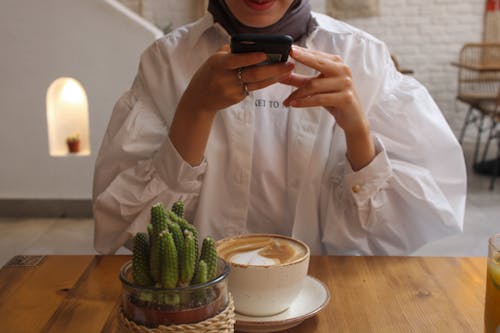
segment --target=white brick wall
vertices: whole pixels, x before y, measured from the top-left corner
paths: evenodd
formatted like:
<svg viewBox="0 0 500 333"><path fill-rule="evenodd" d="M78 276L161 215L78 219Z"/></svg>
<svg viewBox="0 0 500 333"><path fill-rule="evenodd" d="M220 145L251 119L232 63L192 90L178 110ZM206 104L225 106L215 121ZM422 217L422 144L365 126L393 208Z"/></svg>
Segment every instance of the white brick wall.
<svg viewBox="0 0 500 333"><path fill-rule="evenodd" d="M457 70L449 64L458 58L458 53L462 45L467 42L478 42L482 40L484 7L485 0L381 0L381 15L377 17L353 19L345 21L372 34L386 43L391 51L397 56L402 67L412 68L415 72L414 77L426 86L445 116L455 133L459 133L466 109L464 105L458 104L458 112L456 112L455 102ZM326 0L310 0L315 11L324 12ZM473 133L472 126L467 136L467 140L472 140Z"/></svg>

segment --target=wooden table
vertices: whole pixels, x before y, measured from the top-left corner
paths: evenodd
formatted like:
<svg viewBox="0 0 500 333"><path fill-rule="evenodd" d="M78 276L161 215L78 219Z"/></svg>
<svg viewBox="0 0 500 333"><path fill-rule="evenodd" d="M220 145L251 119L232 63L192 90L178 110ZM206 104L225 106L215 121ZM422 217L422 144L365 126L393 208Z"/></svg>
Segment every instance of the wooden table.
<svg viewBox="0 0 500 333"><path fill-rule="evenodd" d="M316 256L311 258L310 274L325 282L331 292L331 299L327 307L315 317L308 319L298 326L287 331L295 333L328 332L483 332L483 320L486 266L486 258L418 257L348 257ZM21 332L116 332L116 314L121 288L117 275L120 268L131 257L127 256L51 256L45 257L39 265L31 267L4 266L0 271L0 332L16 333Z"/></svg>

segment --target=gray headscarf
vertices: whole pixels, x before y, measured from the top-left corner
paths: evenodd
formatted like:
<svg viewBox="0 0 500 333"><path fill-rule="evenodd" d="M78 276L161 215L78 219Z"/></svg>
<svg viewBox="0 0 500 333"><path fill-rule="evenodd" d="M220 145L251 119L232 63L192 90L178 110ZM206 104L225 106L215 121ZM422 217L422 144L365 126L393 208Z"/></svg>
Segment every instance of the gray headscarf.
<svg viewBox="0 0 500 333"><path fill-rule="evenodd" d="M295 0L281 19L277 22L267 27L257 28L247 26L238 21L236 17L231 12L227 6L225 0L210 0L208 6L208 11L213 15L215 22L217 22L232 36L239 33L275 34L286 34L292 36L295 41L306 34L311 16L311 8L308 0Z"/></svg>

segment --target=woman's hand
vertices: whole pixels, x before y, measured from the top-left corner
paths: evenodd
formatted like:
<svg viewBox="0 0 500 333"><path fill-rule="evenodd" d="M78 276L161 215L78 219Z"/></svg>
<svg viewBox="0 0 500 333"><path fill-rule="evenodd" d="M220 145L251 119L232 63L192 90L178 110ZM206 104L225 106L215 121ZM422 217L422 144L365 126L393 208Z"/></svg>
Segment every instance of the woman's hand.
<svg viewBox="0 0 500 333"><path fill-rule="evenodd" d="M277 82L285 76L289 75L294 67L292 63L247 67L257 64L266 60L266 55L262 53L230 54L230 47L226 45L209 58L195 73L180 100L169 132L169 136L172 143L184 160L192 166L198 165L202 160L214 117L218 111L241 101L252 91L266 87Z"/></svg>
<svg viewBox="0 0 500 333"><path fill-rule="evenodd" d="M263 53L231 54L228 44L226 45L209 58L198 70L192 78L180 101L178 108L187 110L215 112L242 101L247 96L248 92L260 89L276 83L284 76L288 75L293 69L293 63L248 67L264 61L267 56Z"/></svg>
<svg viewBox="0 0 500 333"><path fill-rule="evenodd" d="M325 53L318 51L301 48L294 45L290 56L299 62L316 70L321 74L313 77L292 73L279 82L298 87L284 102L284 106L303 107L309 107L322 106L332 114L338 125L345 131L347 144L347 155L353 169L358 170L367 165L375 156L375 148L370 134L368 120L363 112L353 84L350 68L345 64L339 56Z"/></svg>
<svg viewBox="0 0 500 333"><path fill-rule="evenodd" d="M356 131L363 127L366 127L366 119L361 109L360 104L353 85L350 68L344 64L342 60L339 56L302 48L298 47L294 45L290 55L299 62L318 71L320 74L314 77L305 76L293 73L280 82L291 85L298 88L284 101L284 106L304 107L324 106L335 118L338 125L346 131Z"/></svg>

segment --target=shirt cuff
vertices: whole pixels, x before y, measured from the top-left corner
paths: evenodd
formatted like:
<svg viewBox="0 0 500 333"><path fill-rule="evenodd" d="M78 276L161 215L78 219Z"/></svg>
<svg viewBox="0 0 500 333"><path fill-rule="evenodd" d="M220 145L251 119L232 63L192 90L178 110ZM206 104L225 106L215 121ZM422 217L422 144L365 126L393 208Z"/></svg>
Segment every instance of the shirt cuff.
<svg viewBox="0 0 500 333"><path fill-rule="evenodd" d="M380 140L376 137L374 137L374 142L377 154L373 160L366 167L354 172L347 158L344 164L344 182L346 189L350 191L357 202L361 202L373 196L387 181L393 174L391 163L387 155L385 148Z"/></svg>
<svg viewBox="0 0 500 333"><path fill-rule="evenodd" d="M205 157L203 160L198 166L193 167L183 159L172 143L167 134L166 139L156 154L153 159L153 164L156 170L159 175L169 188L175 189L182 192L199 192L202 183L202 179L207 167L207 163Z"/></svg>

